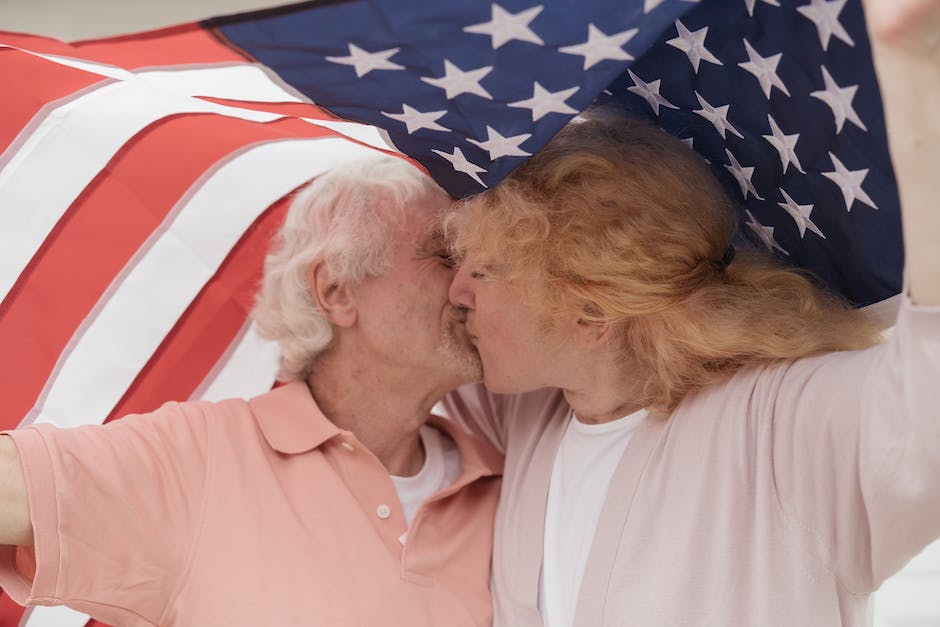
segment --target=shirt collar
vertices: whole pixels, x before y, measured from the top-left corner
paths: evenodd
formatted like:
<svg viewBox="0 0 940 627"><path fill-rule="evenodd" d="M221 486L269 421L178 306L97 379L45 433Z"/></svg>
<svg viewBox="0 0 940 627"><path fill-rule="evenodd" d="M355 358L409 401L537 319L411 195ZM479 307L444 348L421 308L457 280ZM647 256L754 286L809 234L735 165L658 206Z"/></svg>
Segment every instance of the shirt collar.
<svg viewBox="0 0 940 627"><path fill-rule="evenodd" d="M283 454L300 454L316 448L328 440L343 432L325 416L317 405L305 383L301 381L292 381L267 393L249 400L249 405L266 440L273 449Z"/></svg>
<svg viewBox="0 0 940 627"><path fill-rule="evenodd" d="M284 454L300 454L313 450L332 438L344 433L322 413L304 381L292 381L273 390L250 400L249 405L266 440L273 449ZM461 453L463 477L499 476L503 471L503 456L488 442L467 432L451 420L432 415L428 423L449 435L456 443Z"/></svg>

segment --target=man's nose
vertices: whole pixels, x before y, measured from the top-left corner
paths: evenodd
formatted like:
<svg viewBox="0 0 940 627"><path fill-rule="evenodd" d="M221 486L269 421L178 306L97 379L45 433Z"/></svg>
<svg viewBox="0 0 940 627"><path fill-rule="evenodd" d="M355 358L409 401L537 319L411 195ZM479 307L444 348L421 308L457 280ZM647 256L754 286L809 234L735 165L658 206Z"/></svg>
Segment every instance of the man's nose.
<svg viewBox="0 0 940 627"><path fill-rule="evenodd" d="M469 275L470 273L467 265L463 264L458 266L449 288L449 299L454 306L465 308L473 308L474 304L474 297L470 286Z"/></svg>

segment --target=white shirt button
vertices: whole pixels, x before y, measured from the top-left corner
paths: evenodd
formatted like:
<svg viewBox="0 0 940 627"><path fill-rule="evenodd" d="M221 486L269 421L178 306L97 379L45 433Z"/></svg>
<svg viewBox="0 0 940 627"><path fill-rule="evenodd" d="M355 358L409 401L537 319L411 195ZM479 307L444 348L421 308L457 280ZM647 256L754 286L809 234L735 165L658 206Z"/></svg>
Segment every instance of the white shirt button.
<svg viewBox="0 0 940 627"><path fill-rule="evenodd" d="M386 504L380 504L376 509L376 514L379 518L384 520L389 518L391 514L391 508Z"/></svg>
<svg viewBox="0 0 940 627"><path fill-rule="evenodd" d="M350 452L354 452L354 448L353 445L346 441L341 441L341 446L346 450Z"/></svg>

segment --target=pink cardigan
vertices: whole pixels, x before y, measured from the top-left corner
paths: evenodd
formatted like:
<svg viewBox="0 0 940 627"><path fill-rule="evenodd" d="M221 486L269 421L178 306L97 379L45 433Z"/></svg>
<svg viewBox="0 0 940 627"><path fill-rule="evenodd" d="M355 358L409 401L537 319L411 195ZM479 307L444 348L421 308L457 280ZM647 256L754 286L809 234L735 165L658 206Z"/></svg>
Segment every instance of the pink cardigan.
<svg viewBox="0 0 940 627"><path fill-rule="evenodd" d="M728 382L689 396L667 421L649 420L634 433L613 478L589 558L577 608L575 626L707 627L862 626L871 624L870 594L940 533L940 307L916 307L905 301L890 341L864 351L838 353L747 369ZM546 496L555 453L571 412L559 391L543 390L519 396L488 395L482 387L466 387L447 399L447 411L504 448L507 456L495 538L493 583L496 627L540 627L537 600Z"/></svg>

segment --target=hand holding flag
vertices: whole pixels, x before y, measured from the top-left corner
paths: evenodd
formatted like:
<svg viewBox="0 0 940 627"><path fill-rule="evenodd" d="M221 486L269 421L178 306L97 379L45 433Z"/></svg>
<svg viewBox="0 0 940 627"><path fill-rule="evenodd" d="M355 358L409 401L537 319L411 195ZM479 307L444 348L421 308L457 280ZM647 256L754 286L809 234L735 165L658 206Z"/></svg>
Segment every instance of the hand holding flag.
<svg viewBox="0 0 940 627"><path fill-rule="evenodd" d="M889 143L896 170L902 206L906 260L911 296L919 304L940 305L940 208L937 203L940 196L940 182L935 171L940 161L940 76L940 0L910 0L895 2L869 0L866 4L875 60L884 97Z"/></svg>

